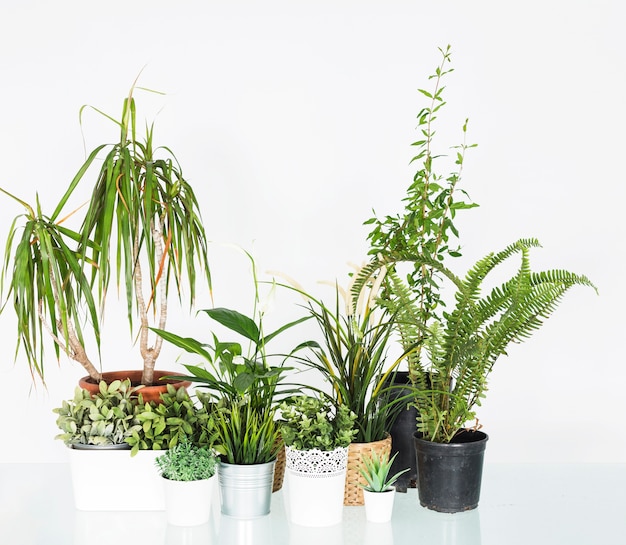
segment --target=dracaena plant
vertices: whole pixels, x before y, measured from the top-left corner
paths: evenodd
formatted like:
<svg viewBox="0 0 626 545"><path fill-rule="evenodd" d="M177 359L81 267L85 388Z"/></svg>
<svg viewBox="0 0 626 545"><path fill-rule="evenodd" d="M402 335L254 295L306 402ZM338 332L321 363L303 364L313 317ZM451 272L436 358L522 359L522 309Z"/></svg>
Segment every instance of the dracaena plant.
<svg viewBox="0 0 626 545"><path fill-rule="evenodd" d="M344 289L335 284L335 298L332 306L327 306L321 299L317 299L297 286L291 286L307 299L309 312L317 324L322 342L312 341L305 345L311 351L306 355L298 355L297 360L305 367L318 373L330 388L330 392L322 392L330 395L338 407L344 405L356 415L354 442L372 442L384 439L397 415L409 399L409 395L403 395L393 380L396 370L414 348L410 346L400 354L389 357L389 350L396 326L395 314L377 303L378 292L384 276L384 270L373 282L361 284L359 290Z"/></svg>
<svg viewBox="0 0 626 545"><path fill-rule="evenodd" d="M161 349L162 339L149 333L150 325L165 328L168 296L172 286L181 300L181 287L186 283L189 288L190 305L194 298L196 275L205 274L210 282L205 233L194 191L184 177L178 161L169 148L155 145L153 125L146 127L143 139L139 138L133 85L118 120L93 108L119 127L120 137L117 143L98 145L89 155L73 178L51 214L43 213L39 200L32 206L6 189L0 191L25 207L25 213L13 220L7 240L2 275L2 293L11 299L17 318L17 353L22 348L32 374L44 379L44 348L51 339L58 359L61 352L79 363L96 382L101 378L99 366L88 353L88 346L95 348L99 360L103 310L112 278L124 294L130 334L137 336L140 355L143 362L142 384L152 384L155 365ZM90 191L91 196L85 208L73 211L69 205L86 183L95 163L99 163ZM81 107L81 123L85 109Z"/></svg>

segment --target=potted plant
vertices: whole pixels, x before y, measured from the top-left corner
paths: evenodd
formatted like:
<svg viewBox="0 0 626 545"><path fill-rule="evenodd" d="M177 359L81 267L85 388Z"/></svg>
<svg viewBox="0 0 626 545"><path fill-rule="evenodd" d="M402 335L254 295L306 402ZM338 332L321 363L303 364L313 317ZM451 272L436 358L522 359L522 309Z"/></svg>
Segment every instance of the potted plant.
<svg viewBox="0 0 626 545"><path fill-rule="evenodd" d="M286 449L287 505L288 516L292 523L304 526L330 526L342 522L344 491L348 459L348 447L357 431L353 426L357 416L344 405L336 406L329 398L299 395L282 402L280 406L281 415L280 428Z"/></svg>
<svg viewBox="0 0 626 545"><path fill-rule="evenodd" d="M355 425L356 433L350 445L348 467L346 476L344 505L363 505L362 478L360 471L363 454L374 450L380 453L391 451L390 427L402 407L413 397L404 393L399 395L395 384L390 380L413 347L408 347L396 358L388 361L387 356L391 338L395 331L395 314L377 304L376 298L384 276L381 274L374 282L362 284L358 291L341 289L336 285L334 306L330 308L323 302L296 288L301 293L308 298L310 314L316 322L322 335L322 343L313 342L307 343L312 355L297 358L304 366L319 373L330 389L330 394L338 406L344 405L356 415Z"/></svg>
<svg viewBox="0 0 626 545"><path fill-rule="evenodd" d="M505 354L510 343L519 343L529 338L555 310L565 293L574 285L593 286L588 278L564 270L532 271L529 260L530 249L540 246L536 239L521 239L498 252L490 253L470 268L465 277L456 276L444 262L459 255L450 237L459 235L452 222L457 211L475 206L458 199L460 174L467 145L460 146L456 156L458 170L444 179L433 171L436 156L431 149L434 134L433 121L443 104L441 79L449 72L450 48L442 50L443 60L433 76L435 87L433 92L421 91L433 102L418 115L422 137L416 144L419 151L413 160L420 165L406 198L404 215L369 220L374 226L369 236L373 257L369 265L362 270L354 285L356 290L385 274L379 303L397 314L396 326L403 346L417 347L408 355L408 370L411 382L415 389L416 427L413 431L420 503L430 509L446 512L454 512L476 508L479 500L484 448L488 438L478 425L464 428L476 418L475 410L485 396L489 375L497 359ZM519 271L503 284L485 288L486 280L494 269L514 256L520 256ZM452 309L444 312L443 282L450 282L455 290ZM402 264L410 264L410 272L407 276L398 270Z"/></svg>
<svg viewBox="0 0 626 545"><path fill-rule="evenodd" d="M4 188L0 191L25 207L25 214L13 220L5 250L3 273L17 318L17 344L23 351L32 374L44 380L45 346L51 341L58 359L61 352L83 366L88 376L80 382L81 387L96 391L101 380L130 378L134 385L144 385L143 400L158 399L161 389L153 393L149 388L169 372L154 370L163 344L161 337L150 338L150 324L163 328L166 324L169 292L173 286L180 300L183 284L188 283L190 303L194 300L196 278L203 273L209 275L205 232L193 189L185 179L176 158L169 148L155 145L153 125L147 126L143 140L138 137L134 85L123 102L121 119L102 114L120 128L120 140L113 144L102 144L93 149L67 186L66 190L50 215L44 213L38 201L33 207ZM136 337L143 364L141 370L111 375L101 373L99 366L88 353L88 346L100 354L103 311L108 293L112 277L125 295L126 309L131 336ZM84 199L79 192L95 162L102 166L94 173L90 199L84 208L72 202L74 198Z"/></svg>
<svg viewBox="0 0 626 545"><path fill-rule="evenodd" d="M238 337L235 341L220 341L214 332L210 344L188 337L184 337L162 330L155 330L162 338L191 354L199 356L204 360L201 364L184 364L189 374L176 377L193 382L197 387L205 388L211 400L212 414L215 420L217 437L215 448L220 455L218 470L222 514L248 519L267 514L270 508L276 458L283 449L276 420L276 409L281 397L292 394L293 390L281 387L281 380L289 368L284 365L290 355L268 354L267 346L277 335L310 318L305 316L284 325L270 333L265 333L263 327L264 312L260 307L258 284L252 256L248 255L252 263L255 285L253 318L234 310L220 307L200 311ZM248 350L244 351L241 339L250 344ZM272 364L278 358L278 364Z"/></svg>
<svg viewBox="0 0 626 545"><path fill-rule="evenodd" d="M181 526L192 526L206 523L210 518L214 484L216 479L217 463L216 455L212 449L196 445L192 441L184 440L156 458L156 464L165 488L165 501L167 521L171 524Z"/></svg>
<svg viewBox="0 0 626 545"><path fill-rule="evenodd" d="M402 474L408 472L410 468L407 468L390 476L390 471L397 454L394 454L390 459L389 454L378 455L375 451L369 455L364 455L363 460L363 465L360 469L361 474L365 480L367 484L361 485L364 491L364 499L366 514L366 519L371 522L384 523L391 520L396 489L393 486Z"/></svg>
<svg viewBox="0 0 626 545"><path fill-rule="evenodd" d="M153 401L144 403L141 394L136 395L128 379L107 384L102 380L96 395L77 387L74 398L63 402L54 412L58 415L57 424L62 432L56 438L64 441L68 448L75 504L79 510L90 511L114 510L123 511L162 510L165 506L162 486L153 468L155 458L165 450L183 441L189 440L201 446L210 444L213 438L212 426L206 407L193 404L186 390L169 384L159 403ZM95 475L94 468L107 477L98 480L98 494L93 494Z"/></svg>

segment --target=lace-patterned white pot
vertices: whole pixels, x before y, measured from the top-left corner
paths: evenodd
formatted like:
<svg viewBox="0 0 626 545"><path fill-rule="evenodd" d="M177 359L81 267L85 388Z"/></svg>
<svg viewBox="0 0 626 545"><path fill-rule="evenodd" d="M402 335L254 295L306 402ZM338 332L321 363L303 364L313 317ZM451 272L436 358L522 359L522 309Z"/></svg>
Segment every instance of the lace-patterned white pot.
<svg viewBox="0 0 626 545"><path fill-rule="evenodd" d="M316 449L305 451L299 451L286 446L286 509L288 517L293 524L304 526L332 526L342 521L345 480L348 458L348 448L339 448L332 451L323 451Z"/></svg>
<svg viewBox="0 0 626 545"><path fill-rule="evenodd" d="M294 473L319 478L334 476L341 472L346 470L348 457L348 447L339 447L331 451L323 451L318 449L304 450L297 450L287 446L286 449L286 467Z"/></svg>

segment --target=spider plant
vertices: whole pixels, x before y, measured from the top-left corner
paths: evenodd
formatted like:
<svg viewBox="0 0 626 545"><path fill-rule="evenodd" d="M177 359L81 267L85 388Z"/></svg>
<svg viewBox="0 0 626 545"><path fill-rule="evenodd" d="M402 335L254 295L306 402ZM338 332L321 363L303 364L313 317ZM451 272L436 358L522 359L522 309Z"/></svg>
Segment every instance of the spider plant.
<svg viewBox="0 0 626 545"><path fill-rule="evenodd" d="M337 406L344 405L356 415L355 428L357 432L353 442L374 442L385 438L391 425L401 410L411 398L409 394L399 394L400 390L391 379L402 362L415 348L409 346L399 357L388 360L388 349L395 331L395 314L376 304L376 298L382 279L382 275L370 284L364 283L358 291L344 290L335 285L335 304L331 309L323 302L298 288L294 288L308 299L308 309L317 324L322 336L322 344L314 341L308 343L312 356L296 357L306 367L319 373L330 387L331 392L324 392L333 398Z"/></svg>
<svg viewBox="0 0 626 545"><path fill-rule="evenodd" d="M119 127L120 137L117 143L98 145L89 155L70 182L52 213L48 216L42 212L39 199L33 207L4 188L0 190L23 206L27 212L13 221L6 244L2 275L2 289L12 301L17 318L17 354L22 348L32 374L44 380L44 347L51 338L57 358L62 352L83 366L92 379L99 381L102 374L86 351L91 339L100 357L103 312L112 276L125 295L126 313L131 335L137 335L140 354L143 361L142 384L151 384L163 340L157 336L150 340L148 327L152 324L164 329L167 318L167 300L172 284L181 300L181 289L184 283L188 284L190 305L194 301L197 271L204 273L210 281L205 232L194 191L185 179L175 156L169 148L155 146L153 125L147 126L143 140L139 140L134 96L135 82L124 102L119 120L93 108ZM91 191L91 195L81 219L78 210L68 210L70 200L77 195L96 162L100 164ZM81 124L86 107L80 109ZM74 222L79 223L78 229L68 226Z"/></svg>

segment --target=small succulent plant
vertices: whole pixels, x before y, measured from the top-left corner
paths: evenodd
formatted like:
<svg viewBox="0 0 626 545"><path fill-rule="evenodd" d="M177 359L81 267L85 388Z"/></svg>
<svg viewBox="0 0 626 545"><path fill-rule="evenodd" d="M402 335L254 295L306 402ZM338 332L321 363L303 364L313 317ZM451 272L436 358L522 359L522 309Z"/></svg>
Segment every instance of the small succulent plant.
<svg viewBox="0 0 626 545"><path fill-rule="evenodd" d="M192 481L208 479L215 474L217 465L217 460L215 452L211 449L203 446L196 445L185 439L155 459L156 464L161 475L166 479L178 481Z"/></svg>
<svg viewBox="0 0 626 545"><path fill-rule="evenodd" d="M384 453L380 455L373 451L369 455L365 454L362 458L364 466L359 468L360 473L365 478L367 484L359 484L366 490L373 492L384 492L390 489L401 475L409 470L409 468L402 470L389 478L389 472L397 454L390 458L388 453Z"/></svg>
<svg viewBox="0 0 626 545"><path fill-rule="evenodd" d="M117 380L107 385L103 380L99 385L99 392L93 396L87 391L77 387L73 400L64 401L61 407L52 410L59 415L56 422L62 433L54 438L63 440L65 444L69 446L77 444L98 445L124 444L127 438L140 428L134 421L135 406L134 393L129 380L121 381Z"/></svg>

